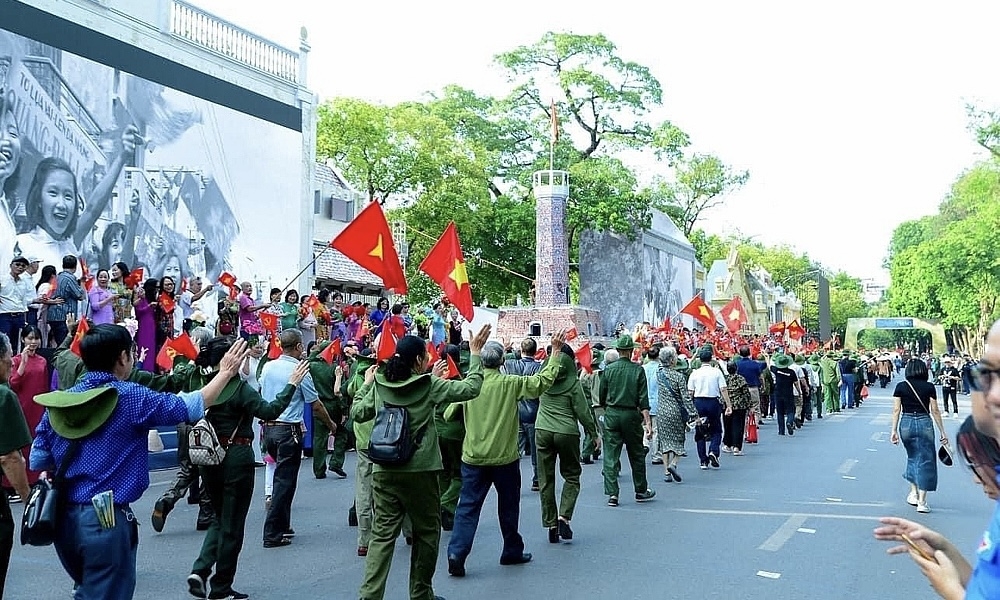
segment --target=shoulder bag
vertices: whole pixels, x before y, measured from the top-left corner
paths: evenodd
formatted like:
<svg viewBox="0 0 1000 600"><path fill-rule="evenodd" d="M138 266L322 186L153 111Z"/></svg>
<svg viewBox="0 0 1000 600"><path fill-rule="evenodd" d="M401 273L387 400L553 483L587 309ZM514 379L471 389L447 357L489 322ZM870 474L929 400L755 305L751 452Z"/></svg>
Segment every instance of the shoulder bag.
<svg viewBox="0 0 1000 600"><path fill-rule="evenodd" d="M69 465L76 456L81 440L72 440L53 478L49 480L40 478L31 488L29 495L25 502L20 538L22 545L43 546L52 545L58 532L58 525L64 502L63 494L64 478Z"/></svg>
<svg viewBox="0 0 1000 600"><path fill-rule="evenodd" d="M222 443L217 434L214 427L208 419L207 414L195 424L188 433L188 446L189 460L193 465L204 466L216 466L222 464L229 448ZM233 440L243 420L241 416L229 439Z"/></svg>
<svg viewBox="0 0 1000 600"><path fill-rule="evenodd" d="M940 446L938 450L938 459L946 466L952 466L954 463L953 455L946 437L946 441L942 444ZM917 392L911 382L907 380L906 383L930 416L929 406Z"/></svg>

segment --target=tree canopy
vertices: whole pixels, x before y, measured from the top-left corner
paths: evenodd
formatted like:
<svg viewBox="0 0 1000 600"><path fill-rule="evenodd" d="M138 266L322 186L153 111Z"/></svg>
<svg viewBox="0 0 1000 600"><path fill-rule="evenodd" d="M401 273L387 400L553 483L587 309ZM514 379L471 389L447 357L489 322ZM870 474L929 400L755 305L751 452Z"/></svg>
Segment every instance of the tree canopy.
<svg viewBox="0 0 1000 600"><path fill-rule="evenodd" d="M535 221L530 174L551 164L569 172L572 183L566 218L573 281L577 281L578 235L585 229L613 232L633 239L650 226L653 208L667 212L687 235L698 237L697 225L706 212L747 181L749 172L736 170L711 153L693 150L691 137L671 121L652 119L664 101L664 87L648 67L627 59L604 34L546 33L536 42L501 53L494 59L509 81L509 92L491 97L453 83L419 100L387 106L353 98L332 98L318 108L317 157L334 160L350 184L387 206L393 219L405 219L409 230L407 271L415 280L409 295L420 302L436 292L414 275L416 267L448 220L455 220L468 261L475 300L506 305L527 294L534 271ZM644 181L632 163L637 151L653 160L659 172L653 181Z"/></svg>

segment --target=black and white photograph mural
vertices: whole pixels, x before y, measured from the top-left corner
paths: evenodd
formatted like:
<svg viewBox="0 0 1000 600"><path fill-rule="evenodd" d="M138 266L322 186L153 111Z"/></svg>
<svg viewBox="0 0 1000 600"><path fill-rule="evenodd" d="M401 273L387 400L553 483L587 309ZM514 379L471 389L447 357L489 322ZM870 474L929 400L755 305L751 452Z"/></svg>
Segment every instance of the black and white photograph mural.
<svg viewBox="0 0 1000 600"><path fill-rule="evenodd" d="M60 268L62 255L81 255L94 271L120 261L132 268L143 266L151 277L174 276L178 281L196 274L214 281L223 270L244 278L279 280L298 271L302 174L300 133L201 99L0 29L0 265L7 265L16 252Z"/></svg>
<svg viewBox="0 0 1000 600"><path fill-rule="evenodd" d="M643 320L655 324L660 324L668 317L674 318L693 295L692 262L672 254L668 251L649 245L643 245L643 279L646 285L643 295Z"/></svg>

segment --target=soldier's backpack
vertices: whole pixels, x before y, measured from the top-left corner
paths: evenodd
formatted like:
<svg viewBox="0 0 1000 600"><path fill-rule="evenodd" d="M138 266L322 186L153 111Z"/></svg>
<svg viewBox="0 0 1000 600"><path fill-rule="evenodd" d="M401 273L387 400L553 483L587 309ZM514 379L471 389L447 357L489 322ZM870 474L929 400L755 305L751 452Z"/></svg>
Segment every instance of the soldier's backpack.
<svg viewBox="0 0 1000 600"><path fill-rule="evenodd" d="M408 410L404 407L376 403L377 411L370 439L368 450L369 459L376 464L384 466L399 466L407 464L413 457L423 436L423 428L414 436L411 431L410 416Z"/></svg>

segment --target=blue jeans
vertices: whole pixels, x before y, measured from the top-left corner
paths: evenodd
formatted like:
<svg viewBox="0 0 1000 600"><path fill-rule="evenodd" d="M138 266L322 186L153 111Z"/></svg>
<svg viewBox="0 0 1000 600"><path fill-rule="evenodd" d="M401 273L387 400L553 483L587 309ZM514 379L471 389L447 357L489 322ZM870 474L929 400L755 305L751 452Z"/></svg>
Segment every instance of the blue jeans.
<svg viewBox="0 0 1000 600"><path fill-rule="evenodd" d="M449 543L447 555L463 563L471 551L482 508L491 486L496 487L498 499L497 503L499 524L503 540L501 559L510 558L520 558L524 550L523 538L518 534L521 487L520 463L517 461L506 465L496 466L475 466L462 462L462 484L459 502L455 513L454 526Z"/></svg>
<svg viewBox="0 0 1000 600"><path fill-rule="evenodd" d="M103 529L99 522L93 505L69 505L63 513L63 520L54 545L58 556L65 570L77 586L74 593L74 600L132 600L136 584L136 561L138 538L138 524L129 505L118 505L115 512L116 522L112 529Z"/></svg>
<svg viewBox="0 0 1000 600"><path fill-rule="evenodd" d="M710 440L697 441L697 451L701 464L708 464L708 453L719 456L722 437L722 405L717 398L694 398L694 404L699 416L705 418L709 424ZM706 444L708 447L706 452Z"/></svg>
<svg viewBox="0 0 1000 600"><path fill-rule="evenodd" d="M855 374L843 374L840 386L840 396L841 408L854 408L854 388Z"/></svg>
<svg viewBox="0 0 1000 600"><path fill-rule="evenodd" d="M789 396L786 398L776 396L773 400L775 407L778 424L779 435L785 435L787 429L791 431L795 425L795 403L794 396Z"/></svg>
<svg viewBox="0 0 1000 600"><path fill-rule="evenodd" d="M13 353L17 355L20 339L20 335L26 324L26 313L0 313L0 332L6 334L10 340Z"/></svg>
<svg viewBox="0 0 1000 600"><path fill-rule="evenodd" d="M522 452L527 452L530 456L530 460L532 467L532 484L538 483L537 466L537 450L535 436L535 422L530 423L521 421L520 426L519 439L519 447L523 442Z"/></svg>
<svg viewBox="0 0 1000 600"><path fill-rule="evenodd" d="M900 418L899 427L899 433L900 439L907 453L907 460L904 478L920 490L929 491L936 491L938 479L936 442L934 438L934 426L930 415L924 414L903 413Z"/></svg>

